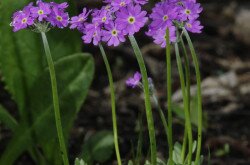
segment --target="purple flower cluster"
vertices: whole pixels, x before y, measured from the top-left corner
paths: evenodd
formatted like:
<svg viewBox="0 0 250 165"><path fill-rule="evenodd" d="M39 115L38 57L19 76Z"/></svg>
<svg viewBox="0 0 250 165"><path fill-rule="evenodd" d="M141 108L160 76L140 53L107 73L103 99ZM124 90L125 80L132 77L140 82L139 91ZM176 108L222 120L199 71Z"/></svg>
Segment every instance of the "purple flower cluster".
<svg viewBox="0 0 250 165"><path fill-rule="evenodd" d="M149 30L146 34L152 37L153 38L155 43L160 45L163 47L167 46L166 45L166 30L168 27L170 34L170 41L175 43L176 39L176 26L183 26L189 31L193 33L201 33L203 26L201 26L200 21L196 20L199 18L199 14L201 13L202 9L199 3L196 3L196 0L165 0L156 4L155 6L152 10L152 12L149 17L152 21L149 26Z"/></svg>
<svg viewBox="0 0 250 165"><path fill-rule="evenodd" d="M147 15L146 11L143 11L141 7L148 2L146 0L105 0L106 5L99 9L95 9L89 12L85 7L82 13L78 16L72 17L70 21L71 26L69 27L72 29L78 29L83 35L82 40L83 38L84 43L92 43L97 46L101 41L107 42L108 46L118 46L121 42L125 42L126 35L132 35L140 30L144 26L148 19L146 16ZM91 21L87 22L89 14L91 13Z"/></svg>
<svg viewBox="0 0 250 165"><path fill-rule="evenodd" d="M51 25L52 26L62 28L67 27L69 22L69 16L67 12L65 12L65 10L68 6L68 4L66 3L56 4L58 3L52 2L48 3L41 0L37 0L35 7L33 3L31 3L24 7L24 9L16 12L13 14L12 19L11 26L13 27L13 31L15 32L29 27L36 27L37 23L50 23Z"/></svg>

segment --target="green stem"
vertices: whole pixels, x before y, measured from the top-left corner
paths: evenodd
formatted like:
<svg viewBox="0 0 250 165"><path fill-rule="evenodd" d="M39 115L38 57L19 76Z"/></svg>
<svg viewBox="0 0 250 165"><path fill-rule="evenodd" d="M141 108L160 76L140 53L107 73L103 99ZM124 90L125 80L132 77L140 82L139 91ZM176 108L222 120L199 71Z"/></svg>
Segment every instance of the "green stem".
<svg viewBox="0 0 250 165"><path fill-rule="evenodd" d="M162 109L161 108L158 101L157 97L154 95L152 97L156 105L160 115L161 120L163 124L166 135L168 138L168 128L167 121Z"/></svg>
<svg viewBox="0 0 250 165"><path fill-rule="evenodd" d="M184 136L183 141L181 155L182 162L184 165L185 159L186 150L187 142L187 138L188 140L187 134L186 123L185 125Z"/></svg>
<svg viewBox="0 0 250 165"><path fill-rule="evenodd" d="M129 36L129 39L133 48L137 61L139 65L140 71L142 75L143 86L145 102L146 111L146 115L148 126L150 142L151 156L151 163L152 165L156 165L157 160L156 149L156 143L155 134L154 123L151 105L150 98L149 84L148 79L146 67L143 59L142 54L134 36Z"/></svg>
<svg viewBox="0 0 250 165"><path fill-rule="evenodd" d="M190 78L190 67L187 51L183 40L181 36L180 38L180 41L181 45L184 55L184 59L186 80L186 88L188 104L188 110L190 114L190 83L191 85ZM187 138L187 134L186 125L185 127L184 136L182 148L182 159L184 163L185 157L186 148Z"/></svg>
<svg viewBox="0 0 250 165"><path fill-rule="evenodd" d="M112 73L109 62L108 61L106 54L102 45L100 44L99 43L99 47L105 64L108 76L110 89L111 97L111 101L112 117L113 125L114 141L115 148L116 154L118 165L122 165L121 160L119 149L118 140L117 122L116 116L116 112L115 97L114 85L113 80Z"/></svg>
<svg viewBox="0 0 250 165"><path fill-rule="evenodd" d="M186 122L186 124L185 124L187 129L189 144L188 161L188 165L190 165L192 161L192 140L193 142L192 135L192 130L191 126L190 115L188 109L188 105L187 94L185 86L185 82L183 70L182 65L181 59L180 57L178 43L175 43L175 48L177 64L180 78L182 92L184 105L184 110Z"/></svg>
<svg viewBox="0 0 250 165"><path fill-rule="evenodd" d="M198 118L198 126L197 149L196 155L195 162L196 165L199 163L200 159L201 150L202 136L202 103L201 86L201 77L200 73L199 64L195 50L189 35L185 28L183 28L183 31L188 43L190 49L194 64L195 68L196 75L197 87L197 94Z"/></svg>
<svg viewBox="0 0 250 165"><path fill-rule="evenodd" d="M171 60L170 45L170 41L169 30L167 27L166 34L166 60L167 70L166 74L167 80L167 94L168 112L168 136L169 154L169 165L173 165L173 148L172 131L172 82L171 65Z"/></svg>
<svg viewBox="0 0 250 165"><path fill-rule="evenodd" d="M66 147L64 139L62 126L60 112L58 95L57 86L56 75L53 61L50 50L46 35L44 32L41 32L43 42L46 56L48 64L50 74L52 91L54 108L55 118L56 125L59 142L61 152L64 165L69 165L69 161L68 159Z"/></svg>

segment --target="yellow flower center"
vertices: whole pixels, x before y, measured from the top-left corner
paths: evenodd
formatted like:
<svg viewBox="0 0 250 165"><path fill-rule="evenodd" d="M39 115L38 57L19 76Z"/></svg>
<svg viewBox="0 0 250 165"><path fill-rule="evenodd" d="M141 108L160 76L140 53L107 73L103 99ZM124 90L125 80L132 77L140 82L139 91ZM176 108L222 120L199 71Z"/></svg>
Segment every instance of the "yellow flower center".
<svg viewBox="0 0 250 165"><path fill-rule="evenodd" d="M182 5L184 4L180 1L176 3L178 4L176 5Z"/></svg>
<svg viewBox="0 0 250 165"><path fill-rule="evenodd" d="M192 25L189 23L188 23L185 25L189 28L192 28Z"/></svg>
<svg viewBox="0 0 250 165"><path fill-rule="evenodd" d="M113 36L117 36L118 33L117 30L113 29L115 30L111 30L113 31L111 32Z"/></svg>
<svg viewBox="0 0 250 165"><path fill-rule="evenodd" d="M122 5L122 7L126 5L125 2L121 2L120 5L121 7Z"/></svg>
<svg viewBox="0 0 250 165"><path fill-rule="evenodd" d="M82 17L77 20L80 22L82 22L84 19Z"/></svg>
<svg viewBox="0 0 250 165"><path fill-rule="evenodd" d="M22 21L23 24L27 22L27 18L23 18Z"/></svg>
<svg viewBox="0 0 250 165"><path fill-rule="evenodd" d="M108 19L107 18L106 16L102 18L102 22L104 22Z"/></svg>
<svg viewBox="0 0 250 165"><path fill-rule="evenodd" d="M128 18L128 22L131 24L134 24L135 22L135 17L131 16Z"/></svg>
<svg viewBox="0 0 250 165"><path fill-rule="evenodd" d="M189 15L191 14L191 10L187 9L186 8L185 12L188 16Z"/></svg>
<svg viewBox="0 0 250 165"><path fill-rule="evenodd" d="M163 18L164 21L167 21L169 19L168 15L165 15Z"/></svg>
<svg viewBox="0 0 250 165"><path fill-rule="evenodd" d="M38 14L41 15L45 12L42 10L38 10Z"/></svg>
<svg viewBox="0 0 250 165"><path fill-rule="evenodd" d="M62 21L62 17L61 16L57 16L56 18L58 21Z"/></svg>

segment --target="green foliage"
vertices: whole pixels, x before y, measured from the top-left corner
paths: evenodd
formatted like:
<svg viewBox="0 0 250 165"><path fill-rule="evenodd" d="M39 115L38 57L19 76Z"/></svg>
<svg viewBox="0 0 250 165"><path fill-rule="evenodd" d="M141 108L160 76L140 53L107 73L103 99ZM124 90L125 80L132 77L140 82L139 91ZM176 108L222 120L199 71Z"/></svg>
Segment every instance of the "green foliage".
<svg viewBox="0 0 250 165"><path fill-rule="evenodd" d="M174 146L173 156L173 160L175 164L181 165L183 161L181 157L182 145L180 143L176 142Z"/></svg>
<svg viewBox="0 0 250 165"><path fill-rule="evenodd" d="M220 157L227 155L230 153L230 147L228 143L227 143L225 144L224 144L223 148L221 148L215 151L215 156Z"/></svg>
<svg viewBox="0 0 250 165"><path fill-rule="evenodd" d="M82 149L82 155L81 157L89 164L93 164L94 160L95 161L102 163L108 160L112 156L114 148L114 138L112 132L106 131L102 131L95 134L85 141L83 146Z"/></svg>
<svg viewBox="0 0 250 165"><path fill-rule="evenodd" d="M75 165L87 165L87 163L86 163L81 159L76 158L75 161Z"/></svg>
<svg viewBox="0 0 250 165"><path fill-rule="evenodd" d="M190 117L191 123L196 127L193 127L193 129L198 126L198 122L197 109L197 97L193 97L195 98L191 98L190 109ZM185 118L183 106L182 108L180 105L176 104L174 105L173 106L173 111L177 116L179 119L184 120ZM206 113L203 113L203 128L205 131L208 125L207 117Z"/></svg>
<svg viewBox="0 0 250 165"><path fill-rule="evenodd" d="M9 91L13 99L17 103L19 114L19 118L18 122L0 105L0 120L13 131L13 137L10 141L5 151L0 158L0 164L10 165L25 151L29 152L31 156L37 164L61 164L60 153L58 147L54 117L50 83L46 60L40 35L26 30L14 33L9 25L11 21L11 17L14 12L22 8L30 2L29 0L15 1L17 0L1 0L0 7L0 13L1 17L0 26L0 68L2 79L6 86L5 88ZM68 30L51 30L48 34L49 42L52 54L54 60L58 83L58 88L63 126L65 135L67 137L76 115L84 101L94 73L94 66L92 57L88 54L71 54L75 52L79 52L81 48L80 37L73 32ZM41 148L41 153L37 148ZM56 1L61 3L61 0ZM74 2L70 1L71 5Z"/></svg>
<svg viewBox="0 0 250 165"><path fill-rule="evenodd" d="M52 102L50 85L49 80L48 69L45 69L44 73L40 75L34 85L31 89L29 98L31 103L30 105L26 107L32 115L33 122L29 128L24 127L21 123L18 127L16 131L15 129L14 135L0 161L5 163L10 162L10 164L24 151L33 144L30 138L31 133L35 139L37 144L46 147L42 149L49 152L43 152L49 157L50 153L61 153L56 152L57 148L53 143L57 140L55 124L54 119L54 114L52 110L53 107ZM61 105L62 119L63 124L66 135L72 125L72 123L84 100L86 96L88 87L90 85L93 73L93 62L92 58L88 55L80 54L76 54L63 58L54 64L57 72L57 77L59 84L60 84L58 88ZM45 148L49 146L52 147Z"/></svg>
<svg viewBox="0 0 250 165"><path fill-rule="evenodd" d="M15 130L18 124L17 122L5 108L0 105L0 121L4 123L6 127L7 126L10 130Z"/></svg>

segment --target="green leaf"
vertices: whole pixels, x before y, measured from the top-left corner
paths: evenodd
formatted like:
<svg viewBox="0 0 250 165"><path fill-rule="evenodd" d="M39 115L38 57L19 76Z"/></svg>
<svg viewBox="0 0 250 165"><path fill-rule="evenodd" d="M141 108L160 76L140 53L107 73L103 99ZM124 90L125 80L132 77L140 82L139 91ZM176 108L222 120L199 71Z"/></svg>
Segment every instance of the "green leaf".
<svg viewBox="0 0 250 165"><path fill-rule="evenodd" d="M10 113L9 115L9 113L4 107L0 105L0 122L4 122L2 123L7 126L7 127L13 131L17 128L18 124L16 120L14 120L16 119L12 117Z"/></svg>
<svg viewBox="0 0 250 165"><path fill-rule="evenodd" d="M27 120L29 115L29 111L27 111L30 101L27 95L27 91L32 87L38 76L42 73L44 69L47 65L42 44L40 35L29 30L23 30L16 32L17 33L12 32L12 27L9 25L11 21L12 14L16 11L21 9L31 1L29 0L1 0L0 7L0 13L1 17L0 26L1 27L0 32L0 69L4 78L5 83L14 100L17 102L19 112L22 120ZM75 32L68 30L63 31L60 29L54 30L53 28L48 34L51 49L54 59L58 59L67 55L80 51L81 47L81 43L79 35ZM57 2L62 2L62 0L57 0ZM73 5L70 11L73 11ZM73 4L72 0L69 4Z"/></svg>
<svg viewBox="0 0 250 165"><path fill-rule="evenodd" d="M30 1L26 0L19 1L13 0L1 0L0 7L1 19L0 24L1 30L0 35L1 39L0 53L0 69L4 78L5 83L14 100L17 102L20 113L21 118L26 116L25 106L28 101L26 97L26 90L31 87L36 78L36 75L40 74L42 70L42 52L39 46L39 35L34 33L27 30L23 30L17 33L13 33L10 25L11 19L13 12L21 8Z"/></svg>
<svg viewBox="0 0 250 165"><path fill-rule="evenodd" d="M84 143L82 151L82 156L81 156L87 163L92 164L93 161L97 161L101 163L102 163L108 160L112 156L114 149L114 140L112 132L108 131L102 131L97 133L92 136L85 142Z"/></svg>
<svg viewBox="0 0 250 165"><path fill-rule="evenodd" d="M174 146L173 156L173 160L175 164L182 164L182 160L181 155L182 145L178 142L176 142Z"/></svg>
<svg viewBox="0 0 250 165"><path fill-rule="evenodd" d="M197 141L195 140L193 143L192 149L192 153L194 153L196 149L197 145Z"/></svg>
<svg viewBox="0 0 250 165"><path fill-rule="evenodd" d="M133 165L133 161L131 160L129 160L128 165Z"/></svg>
<svg viewBox="0 0 250 165"><path fill-rule="evenodd" d="M76 158L75 161L75 165L87 165L87 163L86 163L81 159Z"/></svg>
<svg viewBox="0 0 250 165"><path fill-rule="evenodd" d="M2 156L0 160L0 164L8 165L13 163L13 162L21 153L32 145L32 141L28 135L33 131L35 131L38 145L42 146L48 144L52 144L53 140L57 139L54 117L53 107L51 95L51 89L50 85L48 69L46 69L42 75L38 78L30 92L31 107L33 111L33 123L30 129L19 127L19 129L14 135L7 148L5 152ZM91 56L86 54L75 54L61 59L55 63L55 67L57 75L57 80L59 85L58 88L62 118L65 133L67 133L71 127L72 123L84 100L87 94L88 89L91 83L94 71L94 67L93 60ZM57 149L53 152L60 153ZM51 145L56 149L58 148Z"/></svg>

